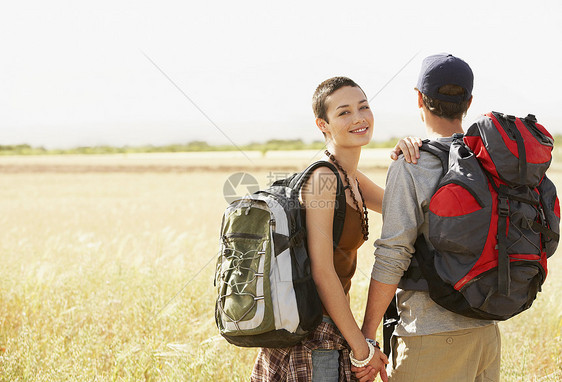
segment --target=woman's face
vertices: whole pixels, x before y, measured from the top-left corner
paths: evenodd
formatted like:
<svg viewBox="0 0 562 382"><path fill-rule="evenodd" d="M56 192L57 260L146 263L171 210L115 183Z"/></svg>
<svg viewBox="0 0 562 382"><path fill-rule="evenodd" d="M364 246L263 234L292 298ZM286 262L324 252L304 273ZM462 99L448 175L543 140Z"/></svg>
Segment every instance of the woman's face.
<svg viewBox="0 0 562 382"><path fill-rule="evenodd" d="M329 122L321 120L319 127L326 133L327 137L332 140L334 144L347 147L367 145L373 136L374 119L373 115L365 95L359 87L346 86L339 89L326 98L327 111L327 117Z"/></svg>

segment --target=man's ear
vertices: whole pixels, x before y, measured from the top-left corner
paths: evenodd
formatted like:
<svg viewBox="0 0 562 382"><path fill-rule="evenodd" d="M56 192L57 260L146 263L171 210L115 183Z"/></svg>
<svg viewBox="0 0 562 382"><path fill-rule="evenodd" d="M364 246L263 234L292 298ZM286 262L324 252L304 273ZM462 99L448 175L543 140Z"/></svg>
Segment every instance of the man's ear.
<svg viewBox="0 0 562 382"><path fill-rule="evenodd" d="M471 94L471 97L468 102L467 110L469 109L473 100L473 96Z"/></svg>
<svg viewBox="0 0 562 382"><path fill-rule="evenodd" d="M414 89L417 91L418 98L417 96L418 102L418 108L421 108L423 105L423 99L422 94L418 89Z"/></svg>
<svg viewBox="0 0 562 382"><path fill-rule="evenodd" d="M316 122L317 127L319 128L321 132L326 133L328 132L327 123L324 119L320 118L316 118L315 122Z"/></svg>

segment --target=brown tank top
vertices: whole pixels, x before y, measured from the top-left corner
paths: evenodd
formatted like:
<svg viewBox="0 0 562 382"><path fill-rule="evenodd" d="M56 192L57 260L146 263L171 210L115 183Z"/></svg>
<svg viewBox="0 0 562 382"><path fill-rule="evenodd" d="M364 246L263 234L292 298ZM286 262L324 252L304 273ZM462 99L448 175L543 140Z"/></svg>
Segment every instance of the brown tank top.
<svg viewBox="0 0 562 382"><path fill-rule="evenodd" d="M361 213L348 203L346 203L346 212L343 229L338 247L334 252L334 266L345 293L347 295L351 286L351 279L355 273L357 262L357 250L364 242L361 226ZM324 308L324 314L328 314Z"/></svg>

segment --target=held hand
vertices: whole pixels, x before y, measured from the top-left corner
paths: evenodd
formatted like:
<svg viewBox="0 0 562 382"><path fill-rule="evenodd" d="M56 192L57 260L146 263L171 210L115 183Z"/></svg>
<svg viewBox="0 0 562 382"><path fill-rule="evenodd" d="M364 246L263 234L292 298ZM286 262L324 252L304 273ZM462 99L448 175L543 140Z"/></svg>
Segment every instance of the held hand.
<svg viewBox="0 0 562 382"><path fill-rule="evenodd" d="M373 382L377 376L377 372L374 368L369 365L366 366L361 368L360 368L353 366L351 368L352 372L354 373L356 378L361 382Z"/></svg>
<svg viewBox="0 0 562 382"><path fill-rule="evenodd" d="M353 366L352 365L351 369L360 382L371 382L375 379L377 374L380 373L381 378L383 382L388 382L388 378L385 367L389 362L386 356L380 349L376 348L375 350L375 354L367 366L360 368Z"/></svg>
<svg viewBox="0 0 562 382"><path fill-rule="evenodd" d="M400 153L402 153L406 162L416 164L417 160L420 156L419 152L419 148L422 144L421 138L417 137L405 137L398 142L393 150L391 151L390 156L392 160L397 160Z"/></svg>
<svg viewBox="0 0 562 382"><path fill-rule="evenodd" d="M386 370L386 368L383 368L380 373L381 380L384 382L388 382L388 376Z"/></svg>
<svg viewBox="0 0 562 382"><path fill-rule="evenodd" d="M370 362L368 366L370 366L379 373L381 378L383 382L388 382L388 377L386 371L386 366L389 362L387 356L378 348L374 349L376 350L375 354Z"/></svg>

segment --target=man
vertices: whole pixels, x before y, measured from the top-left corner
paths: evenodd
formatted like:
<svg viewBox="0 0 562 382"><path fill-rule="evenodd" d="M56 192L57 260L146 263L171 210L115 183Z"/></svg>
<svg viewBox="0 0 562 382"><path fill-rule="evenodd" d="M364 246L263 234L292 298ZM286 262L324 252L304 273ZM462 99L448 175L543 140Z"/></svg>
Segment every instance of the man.
<svg viewBox="0 0 562 382"><path fill-rule="evenodd" d="M414 282L403 276L410 265L415 248L414 244L419 235L428 236L428 213L430 200L443 173L440 160L432 154L423 151L416 165L408 164L401 158L389 167L383 203L383 225L380 239L375 242L375 257L364 323L362 330L366 338L375 338L376 331L390 302L396 297L400 321L395 329L391 343L392 355L387 369L390 381L499 381L501 343L496 322L468 318L449 311L436 304L429 296L425 279ZM423 62L416 89L420 115L429 138L450 145L454 133L463 133L462 120L472 101L473 72L465 61L451 55L441 54L427 57ZM371 380L373 376L365 375L358 371L361 380Z"/></svg>

